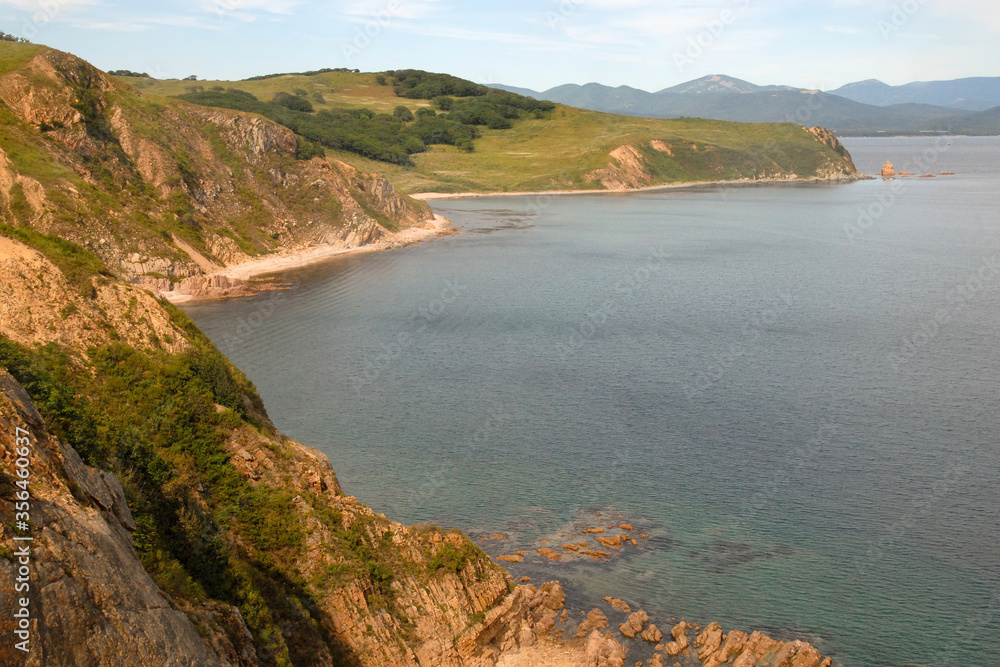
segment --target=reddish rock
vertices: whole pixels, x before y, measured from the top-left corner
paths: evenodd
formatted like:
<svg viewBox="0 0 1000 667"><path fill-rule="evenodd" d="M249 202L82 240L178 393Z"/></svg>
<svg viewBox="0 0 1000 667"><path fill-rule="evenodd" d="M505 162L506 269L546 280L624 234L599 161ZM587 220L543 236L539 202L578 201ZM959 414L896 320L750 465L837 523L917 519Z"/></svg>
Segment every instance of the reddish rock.
<svg viewBox="0 0 1000 667"><path fill-rule="evenodd" d="M674 641L667 643L664 649L668 656L675 657L687 648L690 643L686 633L689 626L687 623L682 621L673 627L671 631L671 635Z"/></svg>
<svg viewBox="0 0 1000 667"><path fill-rule="evenodd" d="M650 624L648 628L641 633L641 638L646 641L654 643L658 643L664 638L662 633L655 624Z"/></svg>
<svg viewBox="0 0 1000 667"><path fill-rule="evenodd" d="M643 611L636 611L629 616L625 623L621 624L619 628L622 634L629 638L633 638L642 631L644 624L649 620L647 614Z"/></svg>
<svg viewBox="0 0 1000 667"><path fill-rule="evenodd" d="M588 640L586 654L583 667L624 667L626 649L609 634L605 635L594 629Z"/></svg>
<svg viewBox="0 0 1000 667"><path fill-rule="evenodd" d="M604 537L600 536L596 538L598 542L604 546L614 548L620 548L624 539L626 538L620 535L612 537Z"/></svg>
<svg viewBox="0 0 1000 667"><path fill-rule="evenodd" d="M893 177L895 174L894 166L891 162L887 161L883 167L881 171L881 177Z"/></svg>
<svg viewBox="0 0 1000 667"><path fill-rule="evenodd" d="M588 637L595 630L602 630L608 627L608 622L607 618L600 609L595 608L588 614L586 619L580 623L576 632L575 637L580 639Z"/></svg>
<svg viewBox="0 0 1000 667"><path fill-rule="evenodd" d="M748 641L748 634L738 631L731 631L725 638L724 644L714 656L721 663L726 663L732 658L740 655Z"/></svg>
<svg viewBox="0 0 1000 667"><path fill-rule="evenodd" d="M701 632L696 639L695 646L699 648L698 654L699 660L704 662L718 651L722 643L723 633L721 628L718 623L713 622Z"/></svg>

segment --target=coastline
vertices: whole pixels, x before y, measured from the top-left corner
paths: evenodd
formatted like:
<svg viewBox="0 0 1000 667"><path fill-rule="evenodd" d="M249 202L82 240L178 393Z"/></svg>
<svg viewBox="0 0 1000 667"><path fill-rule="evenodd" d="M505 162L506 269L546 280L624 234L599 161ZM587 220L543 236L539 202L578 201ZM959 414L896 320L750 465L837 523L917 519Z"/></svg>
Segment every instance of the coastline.
<svg viewBox="0 0 1000 667"><path fill-rule="evenodd" d="M267 289L255 288L246 285L247 281L316 265L338 258L388 250L417 244L435 237L456 233L451 227L453 221L435 213L423 226L407 228L388 237L367 245L351 247L332 245L313 246L298 250L284 250L245 262L218 269L195 277L204 286L200 293L185 293L183 281L178 290L156 292L174 305L247 296L251 296Z"/></svg>
<svg viewBox="0 0 1000 667"><path fill-rule="evenodd" d="M618 190L595 189L523 191L479 193L474 192L456 193L428 192L409 194L411 198L424 201L463 199L494 197L555 196L592 195L615 195L697 188L707 186L743 186L789 184L819 184L848 183L863 180L871 180L875 177L859 173L855 176L846 176L835 178L808 177L724 180L708 181L689 181Z"/></svg>
<svg viewBox="0 0 1000 667"><path fill-rule="evenodd" d="M451 227L453 221L436 213L422 227L411 227L367 245L351 247L332 245L314 246L296 250L286 249L242 263L220 268L186 280L168 290L154 289L155 293L176 305L250 296L269 290L267 286L250 286L247 281L321 264L334 259L403 247L419 243L433 237L456 233ZM856 175L831 178L808 177L724 180L710 181L690 181L619 190L604 190L600 189L525 191L480 193L476 192L454 193L426 192L407 195L414 199L428 202L446 200L497 197L532 197L595 195L624 195L637 193L724 186L745 187L790 184L823 184L846 183L875 178L861 173Z"/></svg>

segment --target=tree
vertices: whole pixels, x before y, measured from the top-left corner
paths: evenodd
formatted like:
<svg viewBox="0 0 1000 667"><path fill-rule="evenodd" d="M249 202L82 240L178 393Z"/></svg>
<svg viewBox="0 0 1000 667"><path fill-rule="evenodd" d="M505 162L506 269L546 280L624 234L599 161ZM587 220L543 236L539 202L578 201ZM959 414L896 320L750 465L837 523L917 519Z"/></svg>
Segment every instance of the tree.
<svg viewBox="0 0 1000 667"><path fill-rule="evenodd" d="M403 122L409 122L414 120L414 115L407 107L400 105L395 108L393 115L394 118Z"/></svg>
<svg viewBox="0 0 1000 667"><path fill-rule="evenodd" d="M304 98L292 95L286 92L277 92L273 99L274 103L292 110L310 113L314 111L314 107L310 101Z"/></svg>

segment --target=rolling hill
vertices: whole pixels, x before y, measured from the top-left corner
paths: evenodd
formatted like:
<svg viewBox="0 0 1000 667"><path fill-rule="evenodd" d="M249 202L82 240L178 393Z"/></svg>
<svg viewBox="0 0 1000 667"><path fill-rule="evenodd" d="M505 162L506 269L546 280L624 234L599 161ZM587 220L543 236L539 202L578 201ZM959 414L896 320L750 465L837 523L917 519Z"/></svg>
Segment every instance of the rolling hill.
<svg viewBox="0 0 1000 667"><path fill-rule="evenodd" d="M517 114L505 128L474 124L475 138L464 146L425 142L423 149L409 155L410 163L392 163L327 142L328 154L361 169L383 173L403 192L498 192L585 189L617 189L684 182L796 177L851 178L855 172L849 158L801 127L819 123L800 121L787 124L782 117L767 125L747 125L689 118L672 120L637 118L560 106L551 110ZM426 99L398 95L400 73L326 72L280 75L241 81L163 81L140 77L117 78L149 96L176 97L199 103L212 103L205 96L241 92L264 104L288 94L310 101L316 115L372 112L369 123L389 123L399 107L419 120L403 122L399 131L407 131L427 114L446 121L455 119L454 110L481 96L472 82L464 82L475 95L444 95ZM442 109L441 97L447 97L449 110Z"/></svg>

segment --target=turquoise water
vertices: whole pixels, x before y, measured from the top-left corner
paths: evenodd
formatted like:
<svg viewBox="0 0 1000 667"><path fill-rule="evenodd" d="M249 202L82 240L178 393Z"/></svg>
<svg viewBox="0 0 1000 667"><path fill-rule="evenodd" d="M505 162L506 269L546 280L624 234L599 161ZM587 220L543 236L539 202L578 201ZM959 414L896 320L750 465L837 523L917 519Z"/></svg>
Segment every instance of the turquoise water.
<svg viewBox="0 0 1000 667"><path fill-rule="evenodd" d="M259 388L280 430L327 453L346 491L399 521L457 526L477 537L502 532L506 541L482 543L493 554L537 547L620 514L651 538L607 563L528 562L510 566L514 574L562 579L575 606L589 609L604 595L620 596L657 619L678 617L808 639L843 665L990 665L1000 650L1000 457L997 446L1000 376L1000 139L852 139L846 142L861 170L873 174L887 158L911 173L954 171L956 176L839 185L714 188L623 195L499 198L439 202L434 208L453 219L464 234L401 250L349 259L286 276L291 289L245 300L191 306L185 309Z"/></svg>

